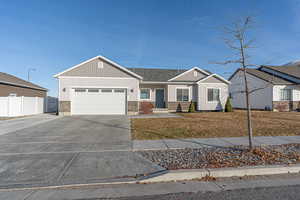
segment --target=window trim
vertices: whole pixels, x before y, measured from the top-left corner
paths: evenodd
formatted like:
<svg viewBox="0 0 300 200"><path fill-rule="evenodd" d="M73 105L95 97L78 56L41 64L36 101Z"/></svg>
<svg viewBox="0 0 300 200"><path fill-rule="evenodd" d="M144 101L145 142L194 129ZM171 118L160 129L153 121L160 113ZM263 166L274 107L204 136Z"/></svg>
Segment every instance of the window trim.
<svg viewBox="0 0 300 200"><path fill-rule="evenodd" d="M150 101L152 99L151 88L139 88L139 99L142 101ZM142 89L146 89L149 90L149 98L147 99L142 99L141 96L141 91Z"/></svg>
<svg viewBox="0 0 300 200"><path fill-rule="evenodd" d="M293 101L293 89L291 88L280 88L279 91L279 101ZM281 94L282 90L290 90L290 99L289 100L285 99L283 99L281 98Z"/></svg>
<svg viewBox="0 0 300 200"><path fill-rule="evenodd" d="M213 87L207 87L206 90L206 96L207 94L206 98L206 102L209 103L219 103L217 102L221 101L221 88ZM215 89L219 90L219 101L214 101L216 100L210 101L208 101L208 90L211 89Z"/></svg>
<svg viewBox="0 0 300 200"><path fill-rule="evenodd" d="M191 87L176 87L175 90L175 98L176 102L190 102L192 98L191 97ZM177 98L177 89L188 89L189 93L188 91L189 96L188 97L188 101L178 101Z"/></svg>

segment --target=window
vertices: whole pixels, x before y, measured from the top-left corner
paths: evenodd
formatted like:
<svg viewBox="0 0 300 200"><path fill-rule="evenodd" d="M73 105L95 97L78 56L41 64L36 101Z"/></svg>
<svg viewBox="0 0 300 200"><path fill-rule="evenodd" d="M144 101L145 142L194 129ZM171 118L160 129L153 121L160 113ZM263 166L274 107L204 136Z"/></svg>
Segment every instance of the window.
<svg viewBox="0 0 300 200"><path fill-rule="evenodd" d="M86 92L86 89L82 89L79 88L75 89L75 92Z"/></svg>
<svg viewBox="0 0 300 200"><path fill-rule="evenodd" d="M123 89L115 89L114 92L117 93L124 93L126 91Z"/></svg>
<svg viewBox="0 0 300 200"><path fill-rule="evenodd" d="M99 91L99 89L88 89L88 92L91 93L98 93Z"/></svg>
<svg viewBox="0 0 300 200"><path fill-rule="evenodd" d="M176 89L177 99L177 101L189 101L189 90L188 88L184 89L178 89L180 88Z"/></svg>
<svg viewBox="0 0 300 200"><path fill-rule="evenodd" d="M210 102L219 101L220 91L219 89L212 88L208 88L207 92L208 94L207 93L208 98L208 102Z"/></svg>
<svg viewBox="0 0 300 200"><path fill-rule="evenodd" d="M292 99L292 90L290 89L280 89L280 100L283 101L291 101Z"/></svg>
<svg viewBox="0 0 300 200"><path fill-rule="evenodd" d="M18 95L15 93L10 93L9 96L12 97L16 97Z"/></svg>
<svg viewBox="0 0 300 200"><path fill-rule="evenodd" d="M112 89L102 89L101 92L104 93L112 93Z"/></svg>
<svg viewBox="0 0 300 200"><path fill-rule="evenodd" d="M150 99L150 89L148 88L143 88L145 89L140 89L140 99L144 99L145 100Z"/></svg>

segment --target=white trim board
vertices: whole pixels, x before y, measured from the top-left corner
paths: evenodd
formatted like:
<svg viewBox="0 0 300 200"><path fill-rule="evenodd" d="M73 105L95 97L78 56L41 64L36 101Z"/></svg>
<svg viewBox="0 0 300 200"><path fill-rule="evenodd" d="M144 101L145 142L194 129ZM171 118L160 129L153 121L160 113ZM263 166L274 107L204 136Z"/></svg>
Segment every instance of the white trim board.
<svg viewBox="0 0 300 200"><path fill-rule="evenodd" d="M187 73L188 73L193 70L197 70L204 74L208 76L211 75L209 73L203 70L198 67L194 67L190 69L172 78L167 81L171 81Z"/></svg>
<svg viewBox="0 0 300 200"><path fill-rule="evenodd" d="M55 78L57 78L64 73L74 69L81 66L82 65L92 61L96 59L101 59L109 63L126 72L130 74L139 79L143 79L144 78L140 76L133 72L118 64L103 56L99 55L95 57L94 57L83 62L67 69L53 76Z"/></svg>
<svg viewBox="0 0 300 200"><path fill-rule="evenodd" d="M60 76L57 78L64 78L79 79L130 79L135 80L135 78L127 77L90 77L74 76Z"/></svg>

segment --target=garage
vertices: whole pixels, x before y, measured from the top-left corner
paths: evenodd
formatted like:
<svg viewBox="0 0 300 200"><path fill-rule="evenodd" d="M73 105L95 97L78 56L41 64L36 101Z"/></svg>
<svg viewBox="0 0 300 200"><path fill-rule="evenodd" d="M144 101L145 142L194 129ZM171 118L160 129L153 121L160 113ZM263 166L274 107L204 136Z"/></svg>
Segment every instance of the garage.
<svg viewBox="0 0 300 200"><path fill-rule="evenodd" d="M74 115L126 115L126 107L127 103L126 94L126 89L122 88L73 88L72 94L71 107L71 114Z"/></svg>

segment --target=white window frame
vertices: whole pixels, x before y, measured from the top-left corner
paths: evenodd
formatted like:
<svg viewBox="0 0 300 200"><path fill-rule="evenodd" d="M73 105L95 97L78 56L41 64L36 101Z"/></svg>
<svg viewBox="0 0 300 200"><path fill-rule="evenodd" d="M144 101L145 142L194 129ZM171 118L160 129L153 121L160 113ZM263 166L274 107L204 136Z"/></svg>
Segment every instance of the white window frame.
<svg viewBox="0 0 300 200"><path fill-rule="evenodd" d="M7 96L12 97L17 97L17 93L11 93Z"/></svg>
<svg viewBox="0 0 300 200"><path fill-rule="evenodd" d="M293 99L293 89L289 88L280 88L279 91L279 100L282 101L292 101ZM281 91L282 93L282 90L290 90L290 99L282 99L281 93L282 95Z"/></svg>
<svg viewBox="0 0 300 200"><path fill-rule="evenodd" d="M219 103L217 102L221 101L221 88L211 87L207 87L206 90L206 102L209 103ZM219 90L219 100L215 101L217 100L209 101L208 98L208 90L211 89L215 89Z"/></svg>
<svg viewBox="0 0 300 200"><path fill-rule="evenodd" d="M189 87L176 87L175 90L175 98L176 102L190 102L192 98L191 97L191 88ZM177 89L188 89L189 91L189 92L188 95L189 93L188 101L178 101L177 98Z"/></svg>
<svg viewBox="0 0 300 200"><path fill-rule="evenodd" d="M150 101L152 98L151 92L151 88L140 88L139 91L139 99L142 101ZM141 90L144 89L149 90L149 98L147 99L142 99L141 96Z"/></svg>

